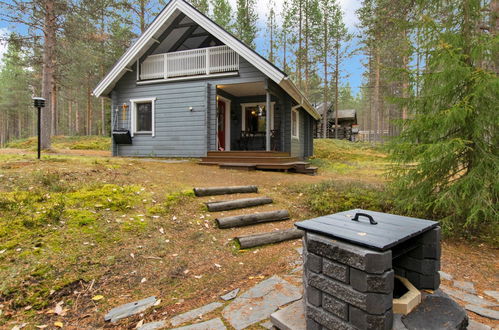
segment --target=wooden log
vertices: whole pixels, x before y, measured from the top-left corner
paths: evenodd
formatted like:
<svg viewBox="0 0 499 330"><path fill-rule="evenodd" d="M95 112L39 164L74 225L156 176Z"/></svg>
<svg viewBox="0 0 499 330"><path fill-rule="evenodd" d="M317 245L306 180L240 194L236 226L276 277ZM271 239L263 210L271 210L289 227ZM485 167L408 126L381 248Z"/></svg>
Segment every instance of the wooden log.
<svg viewBox="0 0 499 330"><path fill-rule="evenodd" d="M252 185L248 186L237 186L219 187L197 188L193 189L196 196L200 197L203 196L222 195L226 194L247 193L258 193L258 189L257 186Z"/></svg>
<svg viewBox="0 0 499 330"><path fill-rule="evenodd" d="M249 198L239 199L228 201L210 202L204 203L207 205L209 212L223 211L237 209L269 204L273 202L272 198L266 197L259 197L255 198Z"/></svg>
<svg viewBox="0 0 499 330"><path fill-rule="evenodd" d="M241 249L253 248L253 247L270 244L301 238L303 235L303 231L295 228L291 228L293 229L282 230L246 236L236 237Z"/></svg>
<svg viewBox="0 0 499 330"><path fill-rule="evenodd" d="M289 219L289 212L286 210L276 210L278 211L263 212L245 215L232 216L228 217L219 218L215 219L219 228L223 229L228 228L244 226L260 223L267 222L283 220Z"/></svg>

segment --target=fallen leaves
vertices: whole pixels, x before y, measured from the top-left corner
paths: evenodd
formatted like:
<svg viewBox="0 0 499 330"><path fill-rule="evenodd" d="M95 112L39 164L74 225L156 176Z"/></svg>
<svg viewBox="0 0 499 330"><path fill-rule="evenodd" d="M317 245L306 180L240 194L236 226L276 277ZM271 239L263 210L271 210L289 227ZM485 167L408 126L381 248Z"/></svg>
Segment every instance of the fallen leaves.
<svg viewBox="0 0 499 330"><path fill-rule="evenodd" d="M104 299L104 296L102 295L97 295L93 297L92 298L93 301L98 301Z"/></svg>
<svg viewBox="0 0 499 330"><path fill-rule="evenodd" d="M55 323L54 321L54 326L59 328L63 328L63 326L64 326L62 322L58 321L56 321Z"/></svg>

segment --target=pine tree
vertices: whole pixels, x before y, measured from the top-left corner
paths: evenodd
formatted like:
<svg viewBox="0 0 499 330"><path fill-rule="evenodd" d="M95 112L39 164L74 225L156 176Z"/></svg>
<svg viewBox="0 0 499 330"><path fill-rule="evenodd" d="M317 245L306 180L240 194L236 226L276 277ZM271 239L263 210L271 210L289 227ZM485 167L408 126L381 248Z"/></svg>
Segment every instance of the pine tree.
<svg viewBox="0 0 499 330"><path fill-rule="evenodd" d="M232 13L232 8L228 0L211 0L211 4L213 9L213 20L219 25L229 32L232 30L232 24L231 24L233 12Z"/></svg>
<svg viewBox="0 0 499 330"><path fill-rule="evenodd" d="M235 33L238 38L243 42L250 47L254 49L256 47L255 40L258 29L256 25L257 18L258 18L254 8L255 6L255 0L237 0L237 8L235 28Z"/></svg>
<svg viewBox="0 0 499 330"><path fill-rule="evenodd" d="M407 120L400 136L392 143L392 158L397 165L392 172L400 208L412 214L439 219L447 232L460 233L470 236L482 232L495 240L499 237L497 220L499 216L499 186L496 181L499 170L499 109L498 102L499 80L493 64L496 59L490 56L497 52L497 36L488 32L493 26L483 27L488 12L480 0L449 1L445 7L435 2L419 4L426 7L433 4L443 10L426 17L421 27L427 38L423 46L428 54L425 70L422 74L419 96L411 98L409 105L414 111L413 118Z"/></svg>
<svg viewBox="0 0 499 330"><path fill-rule="evenodd" d="M267 15L267 27L266 25L267 30L268 48L267 58L271 63L275 63L276 52L277 46L276 41L277 27L276 20L275 5L275 1L271 0L269 4L269 11Z"/></svg>
<svg viewBox="0 0 499 330"><path fill-rule="evenodd" d="M208 14L209 10L209 5L208 0L190 0L191 4L202 13L206 15Z"/></svg>

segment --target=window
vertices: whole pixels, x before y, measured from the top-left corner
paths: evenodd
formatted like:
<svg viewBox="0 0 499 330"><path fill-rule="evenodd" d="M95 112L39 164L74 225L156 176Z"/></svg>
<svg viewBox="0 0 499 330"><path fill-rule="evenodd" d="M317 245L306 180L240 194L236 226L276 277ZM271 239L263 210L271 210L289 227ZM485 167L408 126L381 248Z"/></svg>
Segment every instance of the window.
<svg viewBox="0 0 499 330"><path fill-rule="evenodd" d="M293 109L291 113L291 133L293 138L299 138L299 113L297 110Z"/></svg>
<svg viewBox="0 0 499 330"><path fill-rule="evenodd" d="M148 99L134 99L130 100L132 107L132 134L149 134L154 136L154 118L155 102L156 98L152 98Z"/></svg>
<svg viewBox="0 0 499 330"><path fill-rule="evenodd" d="M242 104L242 130L245 131L264 133L266 132L266 127L267 113L265 103L253 103L251 104ZM274 102L272 102L270 120L271 129L273 129L274 124L273 121L273 112Z"/></svg>

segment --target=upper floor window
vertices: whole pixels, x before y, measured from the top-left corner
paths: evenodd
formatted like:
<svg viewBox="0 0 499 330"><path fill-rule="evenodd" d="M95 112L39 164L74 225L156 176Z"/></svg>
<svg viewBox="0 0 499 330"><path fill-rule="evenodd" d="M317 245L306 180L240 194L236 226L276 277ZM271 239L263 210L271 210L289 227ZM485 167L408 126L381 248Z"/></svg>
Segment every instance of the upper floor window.
<svg viewBox="0 0 499 330"><path fill-rule="evenodd" d="M154 136L154 118L155 102L156 98L149 98L147 99L134 99L130 100L132 107L132 134L149 134Z"/></svg>

